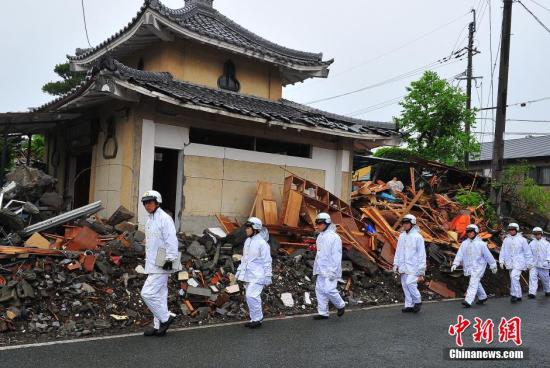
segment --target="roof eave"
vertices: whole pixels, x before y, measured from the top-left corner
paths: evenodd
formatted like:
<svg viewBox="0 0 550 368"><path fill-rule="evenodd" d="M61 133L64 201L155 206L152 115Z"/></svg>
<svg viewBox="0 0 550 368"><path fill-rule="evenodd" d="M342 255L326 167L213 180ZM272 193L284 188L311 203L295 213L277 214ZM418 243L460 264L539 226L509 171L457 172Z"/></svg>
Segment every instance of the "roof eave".
<svg viewBox="0 0 550 368"><path fill-rule="evenodd" d="M318 127L310 127L297 123L289 123L277 120L272 120L258 117L254 117L227 111L217 108L209 106L202 106L184 102L177 99L158 92L152 91L143 87L135 85L127 81L116 80L117 85L128 89L149 97L174 105L191 110L207 112L208 113L261 123L270 126L278 126L284 129L290 128L299 131L308 131L327 135L343 137L357 140L380 141L386 141L394 137L388 137L375 134L363 134L341 131Z"/></svg>
<svg viewBox="0 0 550 368"><path fill-rule="evenodd" d="M137 31L143 27L147 29L151 34L162 40L171 38L173 32L187 39L189 39L228 51L256 59L288 69L303 75L303 80L314 77L319 77L324 78L328 76L328 67L333 63L333 59L326 61L319 61L317 65L303 65L282 61L268 55L261 54L229 43L198 34L187 29L158 15L154 10L146 9L133 26L120 35L114 40L105 45L91 54L83 58L75 56L66 55L70 62L71 70L77 72L87 71L93 64L103 56L128 41L135 35ZM297 79L294 83L301 80Z"/></svg>

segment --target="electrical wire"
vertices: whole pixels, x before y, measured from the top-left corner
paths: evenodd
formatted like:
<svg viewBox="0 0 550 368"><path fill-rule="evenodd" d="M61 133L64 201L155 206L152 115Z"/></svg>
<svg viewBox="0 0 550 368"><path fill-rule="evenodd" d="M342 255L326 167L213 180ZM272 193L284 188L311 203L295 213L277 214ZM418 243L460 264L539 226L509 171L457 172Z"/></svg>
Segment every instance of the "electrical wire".
<svg viewBox="0 0 550 368"><path fill-rule="evenodd" d="M523 122L542 123L550 123L550 120L531 119L522 119L508 118L510 119L506 119L506 121L517 122ZM490 118L486 118L478 117L475 119L480 119L493 120Z"/></svg>
<svg viewBox="0 0 550 368"><path fill-rule="evenodd" d="M550 8L548 8L545 6L534 0L529 0L545 10L549 12L550 12Z"/></svg>
<svg viewBox="0 0 550 368"><path fill-rule="evenodd" d="M407 95L400 95L402 96L395 97L391 99L383 101L374 105L369 106L352 112L344 115L353 117L366 114L383 108L391 106L401 101ZM455 76L445 79L448 83L449 82L453 80L458 76Z"/></svg>
<svg viewBox="0 0 550 368"><path fill-rule="evenodd" d="M550 28L543 23L530 9L525 6L521 0L516 0L536 21L549 33L550 33Z"/></svg>
<svg viewBox="0 0 550 368"><path fill-rule="evenodd" d="M81 4L83 20L84 24L85 33L88 44L91 49L92 46L89 37L87 26L87 24L85 10L84 0L81 0Z"/></svg>
<svg viewBox="0 0 550 368"><path fill-rule="evenodd" d="M464 49L463 49L456 52L452 55L448 57L443 58L436 61L423 66L404 73L399 75L380 82L363 87L358 89L327 97L308 102L305 104L310 105L328 101L343 97L361 92L378 87L404 79L405 79L430 69L437 69L437 68L445 65L449 65L461 60L463 59L459 59L464 56Z"/></svg>
<svg viewBox="0 0 550 368"><path fill-rule="evenodd" d="M442 29L460 20L470 12L467 12L454 19L427 32L415 38L404 43L397 47L367 60L337 73L331 76L331 79L333 79L354 70L362 67L400 50L416 42L421 40ZM296 87L293 90L295 91L312 86L314 86L321 82L317 80L317 83L311 83Z"/></svg>

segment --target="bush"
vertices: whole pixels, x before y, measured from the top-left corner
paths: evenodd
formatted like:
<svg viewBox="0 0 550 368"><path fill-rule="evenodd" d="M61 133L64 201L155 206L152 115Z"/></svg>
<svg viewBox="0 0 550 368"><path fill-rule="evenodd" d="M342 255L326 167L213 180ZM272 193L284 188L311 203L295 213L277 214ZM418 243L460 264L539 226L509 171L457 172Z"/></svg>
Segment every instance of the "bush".
<svg viewBox="0 0 550 368"><path fill-rule="evenodd" d="M408 149L399 147L381 147L374 152L373 156L375 157L391 159L404 161L408 161L411 156L417 156L414 152Z"/></svg>
<svg viewBox="0 0 550 368"><path fill-rule="evenodd" d="M532 178L528 176L529 171L532 167L523 162L522 164L509 167L505 169L503 177L503 183L502 194L504 198L512 202L513 205L521 209L530 209L545 215L550 213L550 192L538 185Z"/></svg>
<svg viewBox="0 0 550 368"><path fill-rule="evenodd" d="M493 207L488 199L481 193L474 191L470 191L466 189L460 188L455 196L455 200L462 206L467 207L473 207L478 208L480 205L483 209L485 219L492 225L496 224L497 218L496 213Z"/></svg>

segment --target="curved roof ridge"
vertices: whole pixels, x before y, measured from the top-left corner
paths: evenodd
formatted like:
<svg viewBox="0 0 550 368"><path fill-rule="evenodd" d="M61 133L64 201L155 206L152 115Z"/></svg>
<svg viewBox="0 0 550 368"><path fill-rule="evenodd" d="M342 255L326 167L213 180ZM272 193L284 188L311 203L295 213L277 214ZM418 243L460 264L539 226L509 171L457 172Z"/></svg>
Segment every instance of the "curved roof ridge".
<svg viewBox="0 0 550 368"><path fill-rule="evenodd" d="M159 0L144 0L143 5L129 23L116 33L92 48L86 49L78 49L74 56L68 55L69 60L76 61L86 58L115 41L136 25L138 21L148 9L153 11L173 22L195 33L248 49L260 48L257 52L262 53L262 48L264 53L285 58L298 60L303 63L309 63L317 65L329 65L334 60L322 61L323 54L301 51L283 46L262 37L235 22L212 7L196 2L186 2L184 7L177 9L169 8Z"/></svg>

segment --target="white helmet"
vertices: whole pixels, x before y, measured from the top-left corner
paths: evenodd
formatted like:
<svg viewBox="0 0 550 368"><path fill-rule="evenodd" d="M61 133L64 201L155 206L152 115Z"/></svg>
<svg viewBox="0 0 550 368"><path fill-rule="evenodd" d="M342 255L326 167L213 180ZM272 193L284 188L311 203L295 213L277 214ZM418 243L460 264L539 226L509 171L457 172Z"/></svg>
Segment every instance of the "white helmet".
<svg viewBox="0 0 550 368"><path fill-rule="evenodd" d="M141 198L142 203L147 201L154 200L159 204L163 203L162 202L162 197L160 193L154 190L149 190L144 193Z"/></svg>
<svg viewBox="0 0 550 368"><path fill-rule="evenodd" d="M471 225L467 225L466 230L466 232L474 230L473 231L477 234L479 233L479 229L477 225L473 224L469 224Z"/></svg>
<svg viewBox="0 0 550 368"><path fill-rule="evenodd" d="M332 220L329 214L327 213L321 212L323 213L319 213L316 217L315 223L318 224L323 223L327 225L331 224L332 222Z"/></svg>
<svg viewBox="0 0 550 368"><path fill-rule="evenodd" d="M416 225L417 223L416 217L415 216L411 214L408 214L404 216L402 222L407 223L405 222L409 222L413 225Z"/></svg>
<svg viewBox="0 0 550 368"><path fill-rule="evenodd" d="M245 224L246 227L250 227L254 230L261 231L263 226L262 223L262 222L259 218L255 217L250 217Z"/></svg>
<svg viewBox="0 0 550 368"><path fill-rule="evenodd" d="M517 231L521 230L520 229L519 225L516 223L509 223L507 228L508 230L515 229Z"/></svg>
<svg viewBox="0 0 550 368"><path fill-rule="evenodd" d="M542 235L543 231L542 228L538 227L534 227L532 231L534 235L536 233L541 233Z"/></svg>

